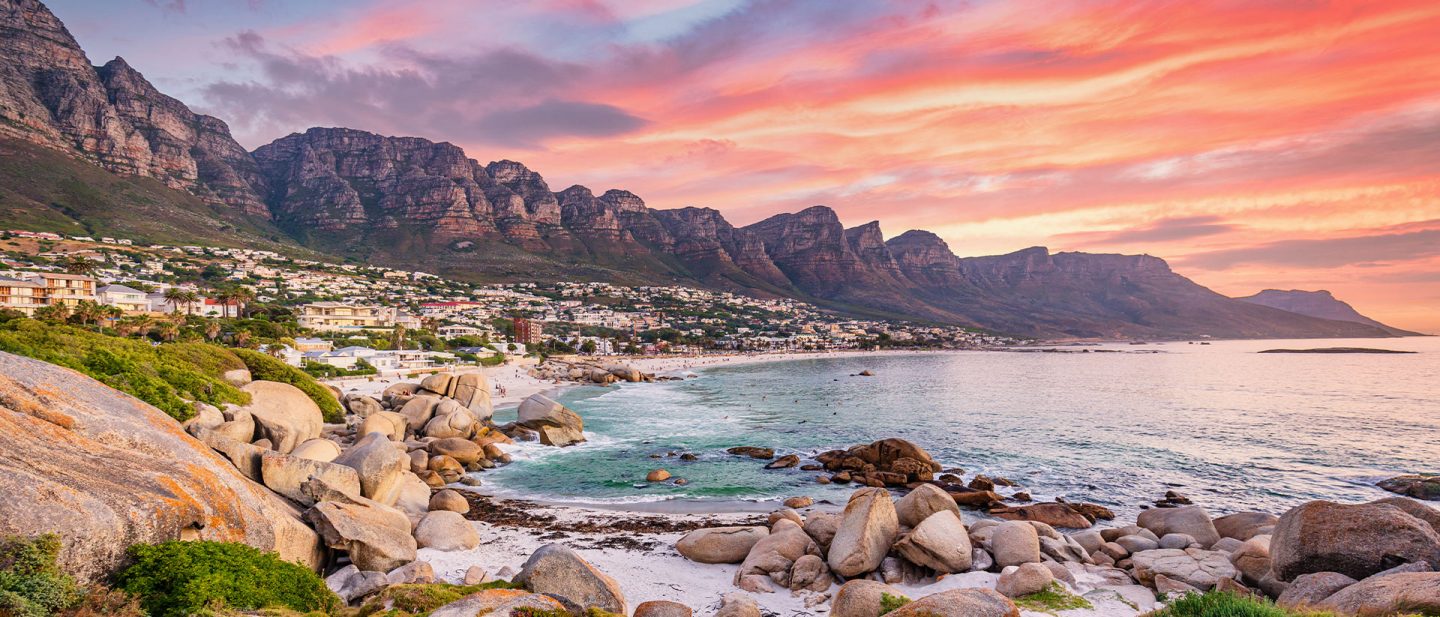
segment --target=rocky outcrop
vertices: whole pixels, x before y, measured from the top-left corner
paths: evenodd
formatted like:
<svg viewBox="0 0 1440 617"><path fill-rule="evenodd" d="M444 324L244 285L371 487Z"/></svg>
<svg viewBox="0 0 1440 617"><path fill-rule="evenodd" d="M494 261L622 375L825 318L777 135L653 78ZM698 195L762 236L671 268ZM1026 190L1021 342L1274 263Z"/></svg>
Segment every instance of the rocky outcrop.
<svg viewBox="0 0 1440 617"><path fill-rule="evenodd" d="M178 423L157 409L70 370L0 352L0 495L0 536L57 533L66 539L60 557L61 567L87 582L102 580L123 561L125 548L133 544L189 539L242 542L267 551L276 551L285 559L318 567L321 556L316 534L299 520L297 510L283 499L244 477L231 463L183 431Z"/></svg>
<svg viewBox="0 0 1440 617"><path fill-rule="evenodd" d="M1282 581L1289 581L1303 574L1333 571L1360 580L1398 565L1423 561L1440 565L1440 536L1430 524L1393 505L1382 503L1345 505L1324 501L1313 501L1291 509L1281 516L1272 536L1270 552L1274 574Z"/></svg>
<svg viewBox="0 0 1440 617"><path fill-rule="evenodd" d="M1307 316L1330 320L1358 323L1374 327L1396 336L1413 336L1417 333L1392 327L1370 318L1360 313L1349 304L1334 297L1331 292L1324 290L1312 291L1267 289L1251 296L1235 298L1240 301L1261 305Z"/></svg>
<svg viewBox="0 0 1440 617"><path fill-rule="evenodd" d="M706 528L689 532L678 541L676 547L679 553L692 561L711 564L722 563L739 563L743 561L757 542L770 534L766 527L750 526Z"/></svg>
<svg viewBox="0 0 1440 617"><path fill-rule="evenodd" d="M613 579L597 570L572 550L561 545L551 544L536 550L523 565L521 571L513 580L532 592L565 598L584 609L594 608L623 615L628 613L626 601L618 585Z"/></svg>

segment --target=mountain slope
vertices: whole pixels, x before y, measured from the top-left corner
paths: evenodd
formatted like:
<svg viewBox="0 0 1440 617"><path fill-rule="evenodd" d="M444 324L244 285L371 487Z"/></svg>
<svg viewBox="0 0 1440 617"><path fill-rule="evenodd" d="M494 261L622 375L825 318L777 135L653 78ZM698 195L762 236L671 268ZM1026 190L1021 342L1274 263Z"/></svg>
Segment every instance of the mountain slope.
<svg viewBox="0 0 1440 617"><path fill-rule="evenodd" d="M1397 336L1412 336L1416 333L1392 327L1365 316L1354 309L1351 305L1334 297L1329 291L1323 290L1316 291L1267 289L1251 296L1235 298L1240 301L1265 306L1322 319L1359 323L1378 328Z"/></svg>

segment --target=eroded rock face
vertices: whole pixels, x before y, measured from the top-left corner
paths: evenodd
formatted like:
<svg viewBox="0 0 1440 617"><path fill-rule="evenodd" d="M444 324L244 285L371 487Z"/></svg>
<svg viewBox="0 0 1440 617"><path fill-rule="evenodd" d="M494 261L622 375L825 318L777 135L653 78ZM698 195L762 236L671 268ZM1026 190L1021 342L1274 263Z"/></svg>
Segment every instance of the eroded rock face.
<svg viewBox="0 0 1440 617"><path fill-rule="evenodd" d="M1329 610L1351 615L1414 614L1435 614L1440 611L1440 572L1421 572L1417 573L1404 573L1373 577L1341 589L1315 606L1318 610Z"/></svg>
<svg viewBox="0 0 1440 617"><path fill-rule="evenodd" d="M30 359L0 352L0 495L0 535L33 536L54 531L66 539L85 538L84 542L66 541L60 556L60 566L86 583L101 580L122 562L127 546L186 538L245 543L267 551L277 551L285 559L317 567L321 558L317 535L298 519L298 510L267 489L245 478L230 462L184 432L179 423L153 407L73 371Z"/></svg>
<svg viewBox="0 0 1440 617"><path fill-rule="evenodd" d="M1012 601L994 590L988 589L955 589L923 597L887 614L898 617L1018 617L1019 611Z"/></svg>
<svg viewBox="0 0 1440 617"><path fill-rule="evenodd" d="M1300 575L1315 572L1337 572L1359 580L1403 563L1425 561L1434 564L1440 563L1440 535L1426 522L1391 504L1381 503L1346 505L1325 501L1312 501L1294 508L1282 515L1272 535L1270 552L1273 570L1278 580L1289 581Z"/></svg>
<svg viewBox="0 0 1440 617"><path fill-rule="evenodd" d="M1140 582L1154 586L1157 577L1162 576L1203 591L1213 589L1222 578L1235 578L1239 574L1225 553L1200 549L1155 549L1136 553L1131 556L1135 575Z"/></svg>
<svg viewBox="0 0 1440 617"><path fill-rule="evenodd" d="M968 572L972 564L971 546L967 531L957 514L948 510L934 513L924 520L900 541L895 543L894 548L899 554L912 563L930 568L942 573Z"/></svg>

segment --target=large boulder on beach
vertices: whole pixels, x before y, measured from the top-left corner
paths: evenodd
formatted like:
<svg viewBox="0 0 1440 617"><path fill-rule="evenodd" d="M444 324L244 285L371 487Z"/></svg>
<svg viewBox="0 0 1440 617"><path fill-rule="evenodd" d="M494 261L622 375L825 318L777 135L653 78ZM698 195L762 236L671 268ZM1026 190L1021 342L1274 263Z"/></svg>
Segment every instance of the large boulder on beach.
<svg viewBox="0 0 1440 617"><path fill-rule="evenodd" d="M346 395L342 398L342 402L349 412L363 418L369 417L372 414L384 411L383 405L373 397L366 395L352 393Z"/></svg>
<svg viewBox="0 0 1440 617"><path fill-rule="evenodd" d="M473 525L458 512L446 510L434 510L424 516L413 531L419 548L431 548L443 551L460 551L474 549L479 545L479 536Z"/></svg>
<svg viewBox="0 0 1440 617"><path fill-rule="evenodd" d="M842 577L851 577L875 570L890 550L898 531L898 518L889 492L882 488L866 488L855 491L851 496L841 516L840 524L829 548L827 562L833 572Z"/></svg>
<svg viewBox="0 0 1440 617"><path fill-rule="evenodd" d="M1155 587L1158 575L1182 583L1203 591L1213 589L1221 579L1234 579L1238 573L1226 553L1192 548L1188 549L1157 549L1138 552L1130 556L1133 565L1135 578L1144 584Z"/></svg>
<svg viewBox="0 0 1440 617"><path fill-rule="evenodd" d="M1258 512L1240 512L1219 517L1213 520L1213 524L1218 534L1223 538L1232 538L1243 542L1258 535L1269 534L1273 532L1274 525L1278 522L1279 517L1270 513Z"/></svg>
<svg viewBox="0 0 1440 617"><path fill-rule="evenodd" d="M676 548L681 555L692 561L709 564L730 563L740 563L746 559L754 545L770 533L768 528L760 526L737 526L699 529L689 532L677 542Z"/></svg>
<svg viewBox="0 0 1440 617"><path fill-rule="evenodd" d="M1293 508L1281 516L1275 527L1271 542L1272 569L1279 580L1289 581L1300 575L1315 572L1337 572L1359 580L1400 564L1423 561L1440 565L1440 535L1426 522L1391 504L1379 503L1344 505L1326 501L1312 501Z"/></svg>
<svg viewBox="0 0 1440 617"><path fill-rule="evenodd" d="M894 504L900 525L913 528L936 512L945 511L952 511L958 516L960 512L958 505L944 490L932 484L921 483Z"/></svg>
<svg viewBox="0 0 1440 617"><path fill-rule="evenodd" d="M996 566L1001 568L1042 561L1038 532L1035 526L1023 521L1008 521L995 526L990 535L990 547Z"/></svg>
<svg viewBox="0 0 1440 617"><path fill-rule="evenodd" d="M522 401L517 410L518 418L517 423L522 426L537 431L542 445L565 446L586 441L583 432L583 420L578 414L555 401L541 394L535 394Z"/></svg>
<svg viewBox="0 0 1440 617"><path fill-rule="evenodd" d="M1315 605L1315 609L1323 611L1327 610L1348 615L1377 615L1404 614L1433 615L1440 614L1440 572L1412 572L1373 577L1344 588Z"/></svg>
<svg viewBox="0 0 1440 617"><path fill-rule="evenodd" d="M1217 531L1210 515L1200 505L1175 508L1157 508L1143 511L1137 518L1137 525L1150 531L1158 538L1172 533L1189 535L1206 548L1210 547L1220 540L1220 535Z"/></svg>
<svg viewBox="0 0 1440 617"><path fill-rule="evenodd" d="M904 597L904 593L898 589L887 584L867 579L854 579L843 584L832 598L829 616L834 617L879 617L883 610L883 599L885 595L897 598Z"/></svg>
<svg viewBox="0 0 1440 617"><path fill-rule="evenodd" d="M67 368L0 352L0 537L56 533L65 539L58 558L61 568L87 584L104 580L125 562L128 546L184 539L238 542L278 553L285 559L318 568L323 550L314 531L300 521L295 506L242 474L232 463L183 431L180 424L156 408Z"/></svg>
<svg viewBox="0 0 1440 617"><path fill-rule="evenodd" d="M1055 575L1045 564L1037 563L1027 563L1012 569L1007 568L999 577L996 584L995 590L1006 597L1015 598L1040 592L1048 588L1055 579Z"/></svg>
<svg viewBox="0 0 1440 617"><path fill-rule="evenodd" d="M300 444L290 454L295 457L323 462L330 462L336 459L341 454L342 450L339 444L329 439L315 438Z"/></svg>
<svg viewBox="0 0 1440 617"><path fill-rule="evenodd" d="M622 615L627 614L627 605L619 586L613 579L596 569L572 550L562 545L550 544L537 549L527 560L514 580L533 592L562 597L585 609L594 608Z"/></svg>
<svg viewBox="0 0 1440 617"><path fill-rule="evenodd" d="M451 385L450 397L469 410L479 423L490 420L494 414L490 385L485 375L479 372L458 375L453 381Z"/></svg>
<svg viewBox="0 0 1440 617"><path fill-rule="evenodd" d="M371 433L364 436L335 459L334 463L352 468L357 472L363 496L387 505L394 505L403 473L409 471L410 460L403 446L378 433Z"/></svg>
<svg viewBox="0 0 1440 617"><path fill-rule="evenodd" d="M755 543L735 574L734 584L748 591L761 592L771 591L766 578L788 589L791 580L790 575L796 561L804 555L821 556L818 546L799 526L790 521L780 521L771 533Z"/></svg>
<svg viewBox="0 0 1440 617"><path fill-rule="evenodd" d="M276 451L288 453L301 443L320 436L324 425L323 415L317 404L298 388L289 384L267 381L254 381L240 389L249 394L252 401L243 408L252 416L256 424L256 439L268 439Z"/></svg>
<svg viewBox="0 0 1440 617"><path fill-rule="evenodd" d="M470 440L458 438L444 438L431 441L427 446L427 450L431 456L448 456L454 459L462 465L469 465L477 462L485 456L483 447Z"/></svg>
<svg viewBox="0 0 1440 617"><path fill-rule="evenodd" d="M406 418L406 430L413 433L419 432L434 415L435 408L444 400L441 396L430 394L421 394L410 398L398 412Z"/></svg>
<svg viewBox="0 0 1440 617"><path fill-rule="evenodd" d="M1367 502L1372 505L1382 504L1397 507L1408 514L1427 523L1440 534L1440 510L1410 498L1400 497L1391 497Z"/></svg>
<svg viewBox="0 0 1440 617"><path fill-rule="evenodd" d="M407 420L402 414L391 411L382 411L374 413L362 421L355 434L363 436L376 431L386 436L389 440L398 442L404 440L407 426Z"/></svg>
<svg viewBox="0 0 1440 617"><path fill-rule="evenodd" d="M902 539L894 544L894 549L903 557L912 563L930 568L941 573L955 573L968 571L972 564L971 546L966 528L956 513L947 510L933 513Z"/></svg>
<svg viewBox="0 0 1440 617"><path fill-rule="evenodd" d="M426 423L420 433L427 437L442 438L470 438L476 430L477 421L470 411L455 404L458 409L449 410L449 413L437 413ZM437 407L437 411L448 407L443 404Z"/></svg>
<svg viewBox="0 0 1440 617"><path fill-rule="evenodd" d="M972 588L946 590L913 601L887 614L890 617L1019 617L1019 610L1010 599L992 589Z"/></svg>

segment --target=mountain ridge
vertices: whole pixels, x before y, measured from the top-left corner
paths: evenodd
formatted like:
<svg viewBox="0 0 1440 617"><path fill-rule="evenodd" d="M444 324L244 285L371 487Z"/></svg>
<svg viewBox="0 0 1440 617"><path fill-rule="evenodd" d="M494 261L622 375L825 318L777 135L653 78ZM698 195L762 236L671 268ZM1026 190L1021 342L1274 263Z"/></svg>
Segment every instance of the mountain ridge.
<svg viewBox="0 0 1440 617"><path fill-rule="evenodd" d="M224 121L193 112L182 102L161 93L120 57L96 68L66 29L38 0L0 0L0 48L9 60L0 69L0 134L70 154L113 173L148 178L196 197L205 209L180 199L175 207L235 219L261 237L276 229L300 246L342 257L478 280L527 278L689 284L759 295L791 297L859 315L950 323L1040 338L1124 338L1386 336L1393 332L1369 323L1318 318L1227 298L1192 282L1155 257L1050 252L1041 246L998 256L960 258L935 234L915 229L886 240L877 221L846 229L832 208L819 205L736 228L712 208L651 209L631 191L611 188L599 194L579 184L554 192L541 174L514 160L480 163L457 145L414 137L390 137L351 128L314 128L291 134L248 152L233 140ZM70 206L77 221L94 215Z"/></svg>
<svg viewBox="0 0 1440 617"><path fill-rule="evenodd" d="M1408 331L1385 324L1362 314L1349 304L1337 298L1328 290L1289 290L1267 289L1250 296L1235 298L1238 300L1323 319L1361 323L1385 330L1396 336L1416 336L1420 333Z"/></svg>

